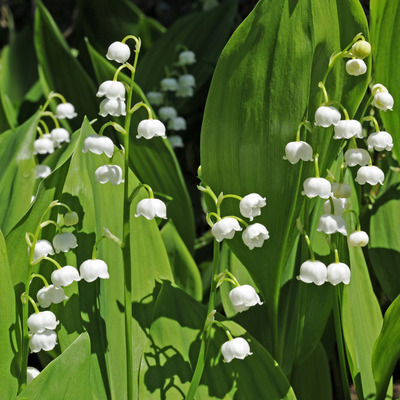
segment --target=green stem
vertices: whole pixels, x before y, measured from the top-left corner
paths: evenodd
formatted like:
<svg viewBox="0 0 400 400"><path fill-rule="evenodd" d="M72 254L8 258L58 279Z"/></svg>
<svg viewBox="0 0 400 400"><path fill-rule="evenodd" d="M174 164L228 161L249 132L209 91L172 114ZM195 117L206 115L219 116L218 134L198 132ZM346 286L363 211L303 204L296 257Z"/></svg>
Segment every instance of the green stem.
<svg viewBox="0 0 400 400"><path fill-rule="evenodd" d="M318 86L322 91L324 96L324 101L325 99L324 103L327 107L329 103L329 99L324 83L319 81Z"/></svg>
<svg viewBox="0 0 400 400"><path fill-rule="evenodd" d="M319 166L318 162L319 156L320 155L316 154L314 156L315 173L315 177L318 178L320 177Z"/></svg>
<svg viewBox="0 0 400 400"><path fill-rule="evenodd" d="M344 349L344 345L342 331L340 312L339 295L339 287L332 286L333 304L334 322L337 344L339 361L341 378L343 387L344 397L345 400L350 400L349 384L347 374L346 363Z"/></svg>
<svg viewBox="0 0 400 400"><path fill-rule="evenodd" d="M380 132L380 128L378 123L376 119L372 116L366 116L368 117L364 117L360 120L361 124L363 121L371 121L374 125L376 132Z"/></svg>
<svg viewBox="0 0 400 400"><path fill-rule="evenodd" d="M54 123L56 128L60 128L60 126L59 122L52 112L48 111L44 111L40 114L43 116L48 116L52 119Z"/></svg>
<svg viewBox="0 0 400 400"><path fill-rule="evenodd" d="M361 114L360 119L361 120L364 116L365 115L368 108L371 104L374 98L374 97L372 94L369 99L367 101Z"/></svg>
<svg viewBox="0 0 400 400"><path fill-rule="evenodd" d="M205 328L204 326L201 336L201 344L197 362L191 383L188 392L186 396L186 400L193 400L201 379L205 365L208 347L209 347L211 326L208 325L206 320ZM208 317L215 307L216 286L217 284L215 277L219 274L220 245L214 238L213 268L212 279L210 293L207 312Z"/></svg>
<svg viewBox="0 0 400 400"><path fill-rule="evenodd" d="M236 199L240 201L242 200L242 197L237 195L231 194L226 194L228 195L223 195L223 199L228 198L232 198Z"/></svg>
<svg viewBox="0 0 400 400"><path fill-rule="evenodd" d="M42 112L44 112L48 106L50 102L53 98L58 98L63 102L61 103L66 103L66 101L65 97L60 94L54 92L50 92L48 98L46 102L43 106L42 108Z"/></svg>

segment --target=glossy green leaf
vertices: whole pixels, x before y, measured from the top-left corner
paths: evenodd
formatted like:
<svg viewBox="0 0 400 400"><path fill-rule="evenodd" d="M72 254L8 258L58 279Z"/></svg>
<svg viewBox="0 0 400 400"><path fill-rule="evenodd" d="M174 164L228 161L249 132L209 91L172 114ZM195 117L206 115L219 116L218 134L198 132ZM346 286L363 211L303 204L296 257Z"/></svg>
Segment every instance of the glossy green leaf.
<svg viewBox="0 0 400 400"><path fill-rule="evenodd" d="M40 64L42 68L47 82L51 90L61 93L65 97L67 101L73 104L79 116L69 122L72 126L77 127L81 122L84 115L91 119L97 116L98 110L96 96L95 98L96 89L93 83L78 61L73 56L66 42L51 16L40 0L38 0L35 17L35 36L34 34L36 53Z"/></svg>
<svg viewBox="0 0 400 400"><path fill-rule="evenodd" d="M378 302L374 293L361 247L349 247L351 278L350 284L345 286L343 290L342 311L342 324L345 344L349 362L350 370L357 393L360 399L367 399L374 398L375 394L375 385L372 370L372 355L374 344L381 330L382 324L382 315Z"/></svg>
<svg viewBox="0 0 400 400"><path fill-rule="evenodd" d="M169 399L184 398L189 386L199 349L199 333L204 322L205 308L182 291L173 287L169 282L164 281L158 298L150 331L151 342L145 353L141 379L139 384L140 398L153 399ZM237 324L226 321L224 323L234 336L244 336L250 343L250 347L253 354L242 360L233 360L230 364L223 363L220 348L227 338L223 330L216 329L211 340L203 377L196 394L196 399L254 399L258 398L267 400L286 399L296 399L293 391L284 374L268 352L253 338L249 335Z"/></svg>
<svg viewBox="0 0 400 400"><path fill-rule="evenodd" d="M391 398L390 396L386 396L391 377L395 368L396 364L400 358L400 331L399 327L400 313L400 297L399 295L387 310L384 317L382 330L378 337L373 351L372 360L372 367L376 385L376 400Z"/></svg>
<svg viewBox="0 0 400 400"><path fill-rule="evenodd" d="M203 294L201 276L196 263L176 229L173 223L170 220L161 230L163 241L166 248L169 260L174 277L175 283L198 301L202 301L202 292Z"/></svg>
<svg viewBox="0 0 400 400"><path fill-rule="evenodd" d="M0 317L2 328L0 331L0 354L2 355L0 359L0 374L2 377L2 382L0 390L1 397L9 399L15 398L18 390L18 375L15 363L16 362L15 355L16 325L18 324L16 312L14 291L10 275L6 244L2 233L0 229L0 294Z"/></svg>
<svg viewBox="0 0 400 400"><path fill-rule="evenodd" d="M261 249L248 250L241 241L239 235L229 242L234 252L246 267L260 290L268 308L267 318L270 338L266 343L274 342L274 353L279 346L278 342L282 336L277 331L271 332L277 324L282 274L298 234L295 228L295 219L299 217L302 200L301 192L303 180L314 173L312 165L293 165L282 159L286 143L294 140L298 124L303 120L304 116L313 123L315 110L320 104L321 98L317 84L325 73L330 55L336 50L342 49L360 32L368 33L366 20L359 2L353 0L277 2L261 0L249 16L234 33L221 55L213 79L206 106L202 128L201 159L203 179L215 192L234 193L240 195L256 192L267 198L267 205L256 222L264 223L270 232L270 238ZM327 81L327 88L330 98L341 101L351 114L355 112L364 94L368 80L368 75L355 80L345 74L344 60L334 67ZM332 129L314 128L309 140L315 152L320 154L320 170L324 172L336 156L340 143L326 140L331 137ZM233 201L222 205L223 215L240 214L237 205Z"/></svg>
<svg viewBox="0 0 400 400"><path fill-rule="evenodd" d="M37 133L36 129L39 119L39 111L22 125L15 129L14 131L10 130L0 135L0 169L3 171L0 177L0 203L2 206L0 209L0 226L6 236L11 229L25 213L29 208L34 188L36 177L35 162L33 152L33 144Z"/></svg>
<svg viewBox="0 0 400 400"><path fill-rule="evenodd" d="M173 220L174 224L189 250L192 252L195 234L194 217L190 198L178 162L172 149L168 142L159 138L155 138L151 140L139 139L136 138L136 132L137 126L141 119L147 118L146 112L139 112L134 114L131 127L131 152L130 157L132 169L141 181L150 185L154 191L171 197L172 199L168 205L168 217ZM108 79L115 73L115 68L88 43L88 48L96 75L98 84ZM135 85L135 101L147 101L141 89ZM141 59L139 59L139 65L141 65ZM123 77L122 73L119 77Z"/></svg>
<svg viewBox="0 0 400 400"><path fill-rule="evenodd" d="M379 112L386 130L392 135L394 144L393 151L395 152L397 159L400 159L400 114L397 109L400 101L400 83L397 78L398 72L398 66L400 62L400 53L396 50L400 45L400 3L395 1L385 0L371 0L370 5L370 22L372 50L374 61L374 79L373 83L380 83L387 87L394 99L394 111Z"/></svg>
<svg viewBox="0 0 400 400"><path fill-rule="evenodd" d="M19 400L45 400L62 399L66 400L89 399L93 398L92 391L89 385L90 359L90 340L88 334L84 333L77 338L62 354L45 368L26 388L17 398Z"/></svg>

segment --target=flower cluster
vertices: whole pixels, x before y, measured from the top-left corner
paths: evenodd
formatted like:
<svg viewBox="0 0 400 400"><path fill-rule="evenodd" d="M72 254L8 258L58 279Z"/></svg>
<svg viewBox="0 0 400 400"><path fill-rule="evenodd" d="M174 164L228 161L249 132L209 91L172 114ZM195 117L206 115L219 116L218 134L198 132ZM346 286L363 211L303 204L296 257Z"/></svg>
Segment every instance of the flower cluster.
<svg viewBox="0 0 400 400"><path fill-rule="evenodd" d="M90 283L98 278L109 279L107 264L103 261L95 258L83 262L80 267L79 272L75 267L68 265L62 267L57 261L50 257L61 252L66 253L78 246L76 236L71 232L64 230L69 227L75 225L79 222L79 218L76 212L72 211L67 205L54 201L48 207L47 211L56 206L61 206L66 207L68 211L63 216L63 226L56 222L51 220L45 221L40 221L39 228L52 224L56 226L58 233L53 237L52 242L45 239L38 239L40 229L37 230L35 236L31 233L26 233L26 239L28 246L29 265L33 266L44 260L51 262L56 268L51 275L51 285L41 274L31 274L31 281L35 278L40 278L45 285L36 293L37 303L35 303L28 293L24 293L22 297L25 303L28 299L32 304L35 312L28 317L27 324L29 331L30 338L29 345L32 352L38 352L42 350L48 351L53 349L57 342L57 335L55 330L59 322L53 312L49 311L39 311L38 306L42 308L47 308L52 304L58 304L68 299L63 288L69 286L74 282L83 279Z"/></svg>
<svg viewBox="0 0 400 400"><path fill-rule="evenodd" d="M187 67L196 63L196 57L194 52L184 48L184 51L179 52L177 59L172 69L166 68L168 76L160 81L159 89L151 91L146 94L148 101L154 106L160 106L157 112L160 119L166 123L170 131L183 131L187 129L186 121L182 116L178 116L176 108L172 106L174 98L192 97L194 94L194 89L196 85L196 81L193 75L188 73ZM170 142L173 147L183 147L182 140L179 135L170 136ZM177 138L181 139L180 142Z"/></svg>

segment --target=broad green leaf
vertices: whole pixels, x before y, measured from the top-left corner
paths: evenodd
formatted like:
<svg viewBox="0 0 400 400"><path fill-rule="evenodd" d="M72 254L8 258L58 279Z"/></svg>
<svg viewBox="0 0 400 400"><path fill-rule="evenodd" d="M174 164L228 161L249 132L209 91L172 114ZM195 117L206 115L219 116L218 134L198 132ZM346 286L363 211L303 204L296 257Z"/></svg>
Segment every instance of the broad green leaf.
<svg viewBox="0 0 400 400"><path fill-rule="evenodd" d="M374 60L374 79L373 83L380 83L387 87L394 99L394 111L379 112L386 130L392 135L394 144L393 151L395 152L397 159L400 159L400 115L397 109L400 99L400 84L397 78L398 70L398 66L400 62L400 53L396 50L400 45L400 3L395 1L385 0L371 0L370 5L370 16L371 38L372 51Z"/></svg>
<svg viewBox="0 0 400 400"><path fill-rule="evenodd" d="M77 128L84 115L91 119L97 116L98 110L96 96L96 89L93 83L78 61L73 56L66 42L51 16L40 0L38 0L35 17L35 45L37 57L42 68L47 82L51 90L61 93L65 97L67 101L73 104L78 114L77 118L68 122L73 126Z"/></svg>
<svg viewBox="0 0 400 400"><path fill-rule="evenodd" d="M139 112L134 114L131 127L131 148L132 150L130 155L131 167L141 181L150 185L154 191L171 197L172 199L168 205L168 217L173 220L174 224L189 250L192 252L195 234L194 217L190 198L178 162L172 149L168 142L156 137L152 140L136 139L136 132L137 126L141 119L147 118L145 112ZM116 69L87 42L89 51L94 69L96 74L97 82L100 83L112 77ZM141 89L135 85L135 101L147 101ZM127 79L123 74L119 74L123 79ZM139 59L139 66L141 63L141 59ZM120 135L121 143L122 139Z"/></svg>
<svg viewBox="0 0 400 400"><path fill-rule="evenodd" d="M92 389L89 384L90 360L90 356L91 350L89 337L87 333L83 333L65 351L45 368L26 388L17 398L19 400L45 400L62 399L66 400L87 399L92 399Z"/></svg>
<svg viewBox="0 0 400 400"><path fill-rule="evenodd" d="M345 345L346 346L350 370L357 393L360 399L367 399L374 398L375 394L375 385L372 370L372 355L374 344L381 330L382 324L382 316L380 308L372 287L367 267L361 247L349 247L351 275L351 279L350 284L345 286L343 290L342 309L342 323Z"/></svg>
<svg viewBox="0 0 400 400"><path fill-rule="evenodd" d="M185 398L197 359L199 347L199 334L204 322L205 308L182 291L173 287L168 281L164 281L157 301L153 321L149 334L151 342L145 352L141 378L139 385L140 398L153 399L168 399ZM225 321L224 323L234 336L244 336L250 343L250 347L253 354L242 360L233 360L230 364L223 363L220 348L227 338L223 330L218 328L214 331L210 344L203 377L196 394L196 399L254 399L258 398L267 400L286 399L296 399L293 391L284 374L268 352L253 338L249 335L236 323Z"/></svg>
<svg viewBox="0 0 400 400"><path fill-rule="evenodd" d="M400 292L400 281L398 278L398 266L400 262L400 235L398 229L400 222L399 209L400 211L399 189L400 177L396 169L391 169L386 175L385 184L380 191L371 211L370 222L370 239L368 252L374 272L378 279L381 286L390 299L394 300Z"/></svg>
<svg viewBox="0 0 400 400"><path fill-rule="evenodd" d="M311 355L304 363L295 367L292 374L291 379L292 385L298 399L301 400L318 400L322 399L327 400L332 400L332 391L331 374L328 359L324 349L320 342Z"/></svg>
<svg viewBox="0 0 400 400"><path fill-rule="evenodd" d="M166 248L169 260L174 277L175 283L198 301L202 301L202 283L200 273L196 263L176 229L173 223L170 220L161 230L163 241Z"/></svg>
<svg viewBox="0 0 400 400"><path fill-rule="evenodd" d="M33 144L37 133L36 129L39 119L39 112L38 112L23 124L14 130L10 130L0 135L0 169L3 171L0 177L0 204L2 205L0 209L0 226L6 236L11 229L25 213L29 208L36 178L35 162L33 152Z"/></svg>
<svg viewBox="0 0 400 400"><path fill-rule="evenodd" d="M278 342L283 337L277 330L279 302L286 300L280 297L281 278L298 233L294 223L300 213L302 200L301 192L303 180L314 173L312 163L292 165L282 159L286 143L295 140L296 127L305 117L313 124L315 110L320 104L321 96L317 85L325 73L331 53L347 46L356 34L362 31L368 36L367 23L359 2L353 0L333 1L308 0L293 2L276 2L261 0L233 35L221 55L213 79L208 97L202 126L201 159L203 179L216 192L233 193L242 196L256 191L267 198L267 205L256 222L264 223L270 233L270 238L261 249L248 250L241 241L239 235L229 242L236 255L246 267L260 290L268 309L266 316L270 330L266 335L271 338L265 343L274 342L273 354L277 355ZM366 91L368 75L356 80L346 74L344 60L334 67L327 81L327 88L330 98L342 102L352 116ZM335 158L340 144L329 140L333 129L314 128L309 140L315 152L320 155L320 170L325 171ZM222 205L223 215L239 215L238 206L232 202Z"/></svg>
<svg viewBox="0 0 400 400"><path fill-rule="evenodd" d="M389 384L395 367L400 357L400 331L399 327L400 313L400 297L399 295L387 310L384 317L382 330L376 341L372 356L372 367L376 385L376 400L385 399Z"/></svg>
<svg viewBox="0 0 400 400"><path fill-rule="evenodd" d="M10 275L6 244L2 233L0 229L0 294L0 317L2 328L0 331L0 374L2 377L2 382L0 390L1 397L5 399L14 399L18 390L18 375L17 368L15 364L16 360L14 351L16 344L16 327L18 323L15 304L15 295Z"/></svg>

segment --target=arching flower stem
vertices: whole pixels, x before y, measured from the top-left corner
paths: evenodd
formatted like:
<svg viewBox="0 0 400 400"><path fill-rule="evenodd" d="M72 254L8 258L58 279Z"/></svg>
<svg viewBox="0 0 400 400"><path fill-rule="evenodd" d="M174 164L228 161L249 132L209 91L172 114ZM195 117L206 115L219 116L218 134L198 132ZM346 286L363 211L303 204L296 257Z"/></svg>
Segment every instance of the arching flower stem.
<svg viewBox="0 0 400 400"><path fill-rule="evenodd" d="M59 122L52 112L48 111L42 111L41 114L41 116L46 116L50 117L53 121L55 125L56 128L60 128L60 124ZM42 120L39 122L43 122Z"/></svg>
<svg viewBox="0 0 400 400"><path fill-rule="evenodd" d="M21 294L21 301L23 304L27 304L28 300L29 301L34 309L35 313L39 313L39 310L34 300L29 296L27 292L25 292Z"/></svg>
<svg viewBox="0 0 400 400"><path fill-rule="evenodd" d="M378 123L375 117L371 116L365 116L367 117L363 117L360 121L361 123L365 121L369 121L373 123L376 132L380 132L380 128Z"/></svg>
<svg viewBox="0 0 400 400"><path fill-rule="evenodd" d="M40 278L43 282L45 286L46 287L50 286L49 285L48 281L46 279L43 275L34 273L32 273L31 276L30 280L29 285L31 284L34 278Z"/></svg>
<svg viewBox="0 0 400 400"><path fill-rule="evenodd" d="M58 93L51 91L49 94L48 98L46 102L43 106L42 108L42 112L44 112L47 108L50 103L50 101L54 98L59 98L62 102L63 103L67 103L65 97Z"/></svg>
<svg viewBox="0 0 400 400"><path fill-rule="evenodd" d="M233 337L228 328L223 325L220 321L214 320L214 324L223 329L228 338L228 340L232 340L233 338Z"/></svg>

